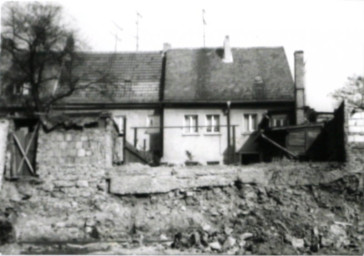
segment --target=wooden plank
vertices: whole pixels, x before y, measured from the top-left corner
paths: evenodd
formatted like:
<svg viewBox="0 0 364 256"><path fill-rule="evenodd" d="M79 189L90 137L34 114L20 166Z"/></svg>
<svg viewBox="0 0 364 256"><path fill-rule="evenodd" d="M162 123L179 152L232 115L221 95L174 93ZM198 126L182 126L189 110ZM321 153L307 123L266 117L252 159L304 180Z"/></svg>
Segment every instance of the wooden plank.
<svg viewBox="0 0 364 256"><path fill-rule="evenodd" d="M288 150L284 147L274 141L266 136L265 134L261 133L262 138L263 138L272 144L277 147L291 156L295 158L297 158L297 155Z"/></svg>
<svg viewBox="0 0 364 256"><path fill-rule="evenodd" d="M32 134L30 139L26 147L25 153L27 157L28 155L28 153L32 144L36 134L38 130L39 126L40 123L37 123L36 127ZM25 158L24 157L22 158L17 170L17 173L19 173L22 168Z"/></svg>
<svg viewBox="0 0 364 256"><path fill-rule="evenodd" d="M290 132L288 136L288 145L293 146L305 146L305 131L298 131L296 132Z"/></svg>

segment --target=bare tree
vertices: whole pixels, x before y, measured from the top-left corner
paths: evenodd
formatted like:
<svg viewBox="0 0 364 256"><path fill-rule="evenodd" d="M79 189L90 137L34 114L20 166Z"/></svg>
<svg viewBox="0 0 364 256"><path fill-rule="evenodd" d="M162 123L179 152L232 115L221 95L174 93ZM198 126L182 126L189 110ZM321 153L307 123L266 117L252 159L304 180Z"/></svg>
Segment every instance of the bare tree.
<svg viewBox="0 0 364 256"><path fill-rule="evenodd" d="M335 91L332 95L335 99L340 100L346 100L351 106L355 108L364 110L364 78L361 76L354 75L350 77L349 76L347 82L344 87L341 88Z"/></svg>
<svg viewBox="0 0 364 256"><path fill-rule="evenodd" d="M107 66L97 72L97 77L94 76L92 81L80 82L83 75L75 71L83 62L83 54L78 54L80 44L74 31L65 25L61 7L54 5L35 2L22 3L12 2L8 2L3 5L2 12L1 51L2 63L2 87L4 94L21 104L26 104L31 111L36 112L48 113L53 104L66 97L71 95L77 90L81 90L86 88L93 84L103 84L112 83L112 78L108 71Z"/></svg>

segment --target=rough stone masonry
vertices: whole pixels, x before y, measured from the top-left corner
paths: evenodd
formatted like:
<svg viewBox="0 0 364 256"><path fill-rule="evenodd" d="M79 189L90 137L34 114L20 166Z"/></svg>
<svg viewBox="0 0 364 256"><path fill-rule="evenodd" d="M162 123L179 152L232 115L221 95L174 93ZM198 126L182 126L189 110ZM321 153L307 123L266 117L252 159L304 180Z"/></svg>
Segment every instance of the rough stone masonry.
<svg viewBox="0 0 364 256"><path fill-rule="evenodd" d="M112 162L113 151L112 130L107 126L97 126L89 128L85 127L76 129L71 129L59 128L47 133L42 129L40 129L38 140L37 155L37 167L40 168L51 165L53 166L57 165L61 166L66 165L80 165L78 166L89 165L110 166Z"/></svg>
<svg viewBox="0 0 364 256"><path fill-rule="evenodd" d="M254 184L264 187L272 184L286 187L317 186L334 182L348 176L359 174L363 171L360 165L355 169L345 170L338 167L325 171L326 164L308 165L288 162L282 165L268 164L255 165L251 167L228 166L162 167L153 168L137 164L126 166L112 166L113 144L113 133L110 125L86 127L80 129L59 129L48 132L41 131L38 138L37 171L39 178L33 181L6 182L1 192L8 209L16 208L19 213L14 224L18 241L86 241L90 239L126 239L146 233L152 237L164 233L170 233L195 226L213 225L210 220L198 213L202 210L211 208L211 217L219 216L221 211L225 214L226 209L236 209L231 205L240 202L228 200L228 196L220 198L221 193L229 194L240 184ZM199 193L215 204L204 205L193 199L195 193ZM363 176L359 176L358 189L363 190Z"/></svg>

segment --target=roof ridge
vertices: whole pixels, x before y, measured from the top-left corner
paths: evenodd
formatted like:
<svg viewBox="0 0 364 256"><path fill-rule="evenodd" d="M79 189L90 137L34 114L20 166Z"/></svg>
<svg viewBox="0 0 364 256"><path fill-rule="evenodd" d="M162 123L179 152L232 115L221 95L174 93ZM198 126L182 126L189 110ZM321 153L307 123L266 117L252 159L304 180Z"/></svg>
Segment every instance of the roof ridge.
<svg viewBox="0 0 364 256"><path fill-rule="evenodd" d="M247 50L252 49L284 49L284 46L256 46L252 47L231 47L231 49L243 49ZM169 49L168 51L179 50L202 50L204 49L209 50L222 49L223 47L224 46L221 46L217 47L200 47L196 48L192 47L174 48Z"/></svg>
<svg viewBox="0 0 364 256"><path fill-rule="evenodd" d="M113 55L113 54L117 55L128 54L161 54L162 51L137 51L139 52L133 51L125 51L121 52L103 51L77 51L76 53L82 54L86 54L103 55Z"/></svg>

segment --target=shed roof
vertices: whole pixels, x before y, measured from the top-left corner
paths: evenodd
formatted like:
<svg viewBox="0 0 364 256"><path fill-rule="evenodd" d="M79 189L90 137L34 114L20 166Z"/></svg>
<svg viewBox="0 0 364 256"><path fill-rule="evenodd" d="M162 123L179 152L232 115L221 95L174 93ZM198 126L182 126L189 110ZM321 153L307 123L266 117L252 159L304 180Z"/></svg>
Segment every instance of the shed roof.
<svg viewBox="0 0 364 256"><path fill-rule="evenodd" d="M279 101L294 101L294 84L283 47L277 47L273 48L232 48L233 59L233 63L222 63L223 52L222 48L178 49L172 49L167 52L166 63L166 72L164 98L165 102L188 102L221 101L256 102Z"/></svg>

